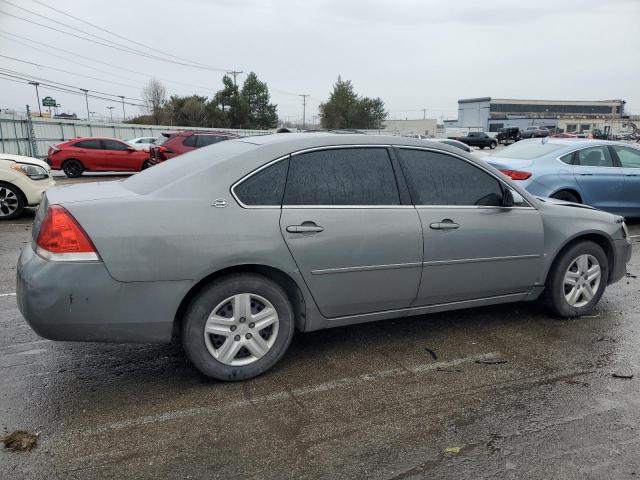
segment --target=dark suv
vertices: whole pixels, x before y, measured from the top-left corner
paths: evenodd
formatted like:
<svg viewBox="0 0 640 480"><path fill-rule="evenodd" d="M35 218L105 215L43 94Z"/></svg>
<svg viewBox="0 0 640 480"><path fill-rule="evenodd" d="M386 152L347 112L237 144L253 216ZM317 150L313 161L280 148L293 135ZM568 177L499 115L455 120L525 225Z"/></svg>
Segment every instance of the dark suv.
<svg viewBox="0 0 640 480"><path fill-rule="evenodd" d="M239 138L239 135L233 133L225 132L193 131L180 131L178 132L167 132L162 135L155 145L150 148L150 157L149 161L152 166L181 154L209 145L230 139Z"/></svg>

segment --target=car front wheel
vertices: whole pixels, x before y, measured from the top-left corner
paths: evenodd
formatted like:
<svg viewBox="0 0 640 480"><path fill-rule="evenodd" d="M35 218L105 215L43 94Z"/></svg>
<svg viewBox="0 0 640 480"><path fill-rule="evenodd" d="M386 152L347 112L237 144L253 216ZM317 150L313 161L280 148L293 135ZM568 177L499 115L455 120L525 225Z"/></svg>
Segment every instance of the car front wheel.
<svg viewBox="0 0 640 480"><path fill-rule="evenodd" d="M195 367L205 375L219 380L232 381L248 379L261 374L273 367L286 351L292 339L295 325L293 309L285 292L278 284L263 276L252 274L239 274L222 278L205 287L191 302L185 314L182 326L182 342L187 355Z"/></svg>
<svg viewBox="0 0 640 480"><path fill-rule="evenodd" d="M0 219L11 219L19 217L23 213L26 203L24 196L20 190L11 184L0 182Z"/></svg>
<svg viewBox="0 0 640 480"><path fill-rule="evenodd" d="M490 145L490 149L495 149L497 145L497 143L493 142Z"/></svg>
<svg viewBox="0 0 640 480"><path fill-rule="evenodd" d="M596 243L589 241L584 241L569 247L555 263L549 275L545 292L547 303L554 313L562 317L578 317L591 313L603 294L607 284L608 274L608 260L602 248Z"/></svg>

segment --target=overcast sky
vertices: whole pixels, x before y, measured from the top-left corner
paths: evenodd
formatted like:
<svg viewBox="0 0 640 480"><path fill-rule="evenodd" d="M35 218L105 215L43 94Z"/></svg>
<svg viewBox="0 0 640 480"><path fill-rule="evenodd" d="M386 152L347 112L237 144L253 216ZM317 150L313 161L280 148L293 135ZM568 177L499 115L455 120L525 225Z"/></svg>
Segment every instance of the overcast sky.
<svg viewBox="0 0 640 480"><path fill-rule="evenodd" d="M176 1L150 0L73 1L67 0L0 0L0 11L69 31L57 21L166 59L184 58L216 68L256 72L260 79L267 81L280 117L301 118L301 99L294 94L310 94L307 119L316 114L318 103L326 98L338 75L353 82L359 94L383 98L391 118L420 118L425 107L430 118L456 118L458 99L479 96L502 98L580 100L626 99L628 112L640 114L640 0L458 0L400 0L388 1L366 0L186 0ZM142 85L151 77L161 78L170 93L212 95L221 85L222 72L172 64L119 51L59 33L0 13L0 54L43 65L35 66L0 57L1 68L94 91L140 98ZM0 79L0 108L23 110L26 103L37 109L34 87ZM41 96L50 95L67 110L85 117L84 97L41 87ZM42 2L132 40L157 49L148 50L45 7ZM115 106L114 115L121 116L121 105L90 98L90 110L108 116L107 105ZM13 6L9 2L50 18L44 19ZM51 67L101 79L92 79L47 68ZM6 32L27 38L18 41L8 39ZM128 116L138 108L127 106ZM90 58L116 66L93 63Z"/></svg>

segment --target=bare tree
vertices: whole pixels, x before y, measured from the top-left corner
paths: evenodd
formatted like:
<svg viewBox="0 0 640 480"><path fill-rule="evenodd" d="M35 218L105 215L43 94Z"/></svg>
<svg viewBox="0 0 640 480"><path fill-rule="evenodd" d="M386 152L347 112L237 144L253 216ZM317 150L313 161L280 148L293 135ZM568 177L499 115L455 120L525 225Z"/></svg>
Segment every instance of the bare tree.
<svg viewBox="0 0 640 480"><path fill-rule="evenodd" d="M154 124L159 125L162 119L163 107L166 102L166 88L160 81L152 77L147 84L143 87L142 93L146 111L146 113L152 116Z"/></svg>

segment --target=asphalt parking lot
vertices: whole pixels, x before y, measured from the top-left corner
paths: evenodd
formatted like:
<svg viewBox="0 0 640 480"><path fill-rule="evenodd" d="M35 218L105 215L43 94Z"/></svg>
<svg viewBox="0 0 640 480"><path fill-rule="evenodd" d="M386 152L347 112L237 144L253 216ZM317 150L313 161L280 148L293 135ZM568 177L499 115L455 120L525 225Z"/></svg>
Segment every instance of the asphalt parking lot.
<svg viewBox="0 0 640 480"><path fill-rule="evenodd" d="M423 316L401 321L387 321L297 335L289 351L275 369L256 379L239 383L216 383L201 376L189 364L178 345L123 345L53 342L37 337L20 316L15 299L15 267L21 246L29 241L31 216L0 224L0 436L19 428L39 433L39 446L29 453L0 451L0 478L366 478L389 479L432 478L638 478L640 474L640 326L640 222L630 224L635 249L626 278L608 288L594 315L565 321L552 319L539 304L515 304ZM81 181L116 180L121 176L83 176ZM612 374L634 374L633 378L617 378Z"/></svg>

